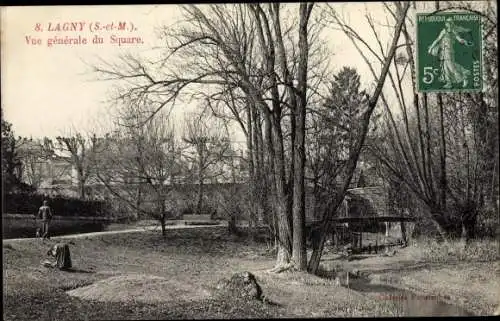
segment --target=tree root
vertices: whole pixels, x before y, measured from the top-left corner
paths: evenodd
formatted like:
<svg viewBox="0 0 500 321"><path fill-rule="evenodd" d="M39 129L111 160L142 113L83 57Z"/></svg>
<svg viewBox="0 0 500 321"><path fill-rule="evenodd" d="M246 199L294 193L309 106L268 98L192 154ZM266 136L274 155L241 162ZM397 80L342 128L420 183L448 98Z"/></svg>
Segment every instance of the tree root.
<svg viewBox="0 0 500 321"><path fill-rule="evenodd" d="M270 273L274 273L291 272L298 271L292 263L288 263L283 265L278 265L273 268L270 270L269 271Z"/></svg>

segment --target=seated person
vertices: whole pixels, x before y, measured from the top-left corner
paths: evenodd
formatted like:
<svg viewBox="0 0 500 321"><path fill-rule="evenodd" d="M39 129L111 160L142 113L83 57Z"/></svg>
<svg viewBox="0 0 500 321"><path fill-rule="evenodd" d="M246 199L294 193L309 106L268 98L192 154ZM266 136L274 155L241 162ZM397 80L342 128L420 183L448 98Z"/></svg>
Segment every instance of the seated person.
<svg viewBox="0 0 500 321"><path fill-rule="evenodd" d="M55 261L45 260L42 264L47 267L58 268L61 270L70 269L72 266L71 256L68 244L64 243L57 243L50 248L47 252L47 255L55 258Z"/></svg>

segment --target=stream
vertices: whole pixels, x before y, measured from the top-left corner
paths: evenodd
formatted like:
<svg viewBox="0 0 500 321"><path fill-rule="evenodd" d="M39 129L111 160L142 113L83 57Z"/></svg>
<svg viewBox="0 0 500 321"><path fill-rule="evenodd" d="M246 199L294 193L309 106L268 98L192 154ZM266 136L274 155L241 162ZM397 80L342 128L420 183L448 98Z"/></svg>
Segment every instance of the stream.
<svg viewBox="0 0 500 321"><path fill-rule="evenodd" d="M366 278L351 278L348 288L382 300L386 300L390 301L398 315L403 316L475 316L474 314L461 307L446 303L439 296L423 295L418 295L410 291L400 289L384 283Z"/></svg>

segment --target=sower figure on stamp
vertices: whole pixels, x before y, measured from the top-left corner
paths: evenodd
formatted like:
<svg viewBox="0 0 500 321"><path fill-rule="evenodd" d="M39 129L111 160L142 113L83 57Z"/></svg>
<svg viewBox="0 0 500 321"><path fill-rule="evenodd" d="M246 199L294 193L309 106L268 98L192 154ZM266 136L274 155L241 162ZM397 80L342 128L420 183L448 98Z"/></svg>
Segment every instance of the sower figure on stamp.
<svg viewBox="0 0 500 321"><path fill-rule="evenodd" d="M470 30L454 24L453 19L449 18L445 21L445 28L440 33L433 43L428 47L428 53L434 56L439 56L441 61L441 73L440 80L446 84L442 88L451 88L453 83L461 83L465 89L468 83L468 78L471 73L471 71L465 68L456 61L454 43L456 41L466 46L472 46L473 44L467 41L460 36L460 33L469 32Z"/></svg>
<svg viewBox="0 0 500 321"><path fill-rule="evenodd" d="M41 220L41 224L39 229L39 233L37 230L37 236L41 236L44 239L48 239L50 238L49 233L49 225L53 215L51 208L48 205L48 201L44 200L42 205L39 209L38 213L37 218Z"/></svg>

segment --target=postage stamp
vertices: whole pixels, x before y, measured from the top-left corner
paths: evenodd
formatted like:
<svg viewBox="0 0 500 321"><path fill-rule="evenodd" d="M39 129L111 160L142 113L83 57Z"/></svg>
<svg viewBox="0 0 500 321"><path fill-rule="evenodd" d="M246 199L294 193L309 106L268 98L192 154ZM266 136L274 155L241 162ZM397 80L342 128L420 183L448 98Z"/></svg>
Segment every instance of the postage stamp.
<svg viewBox="0 0 500 321"><path fill-rule="evenodd" d="M482 31L481 16L473 13L448 13L417 13L417 53L416 57L417 63L417 83L419 92L433 92L440 93L466 91L479 91L483 90L482 41Z"/></svg>

